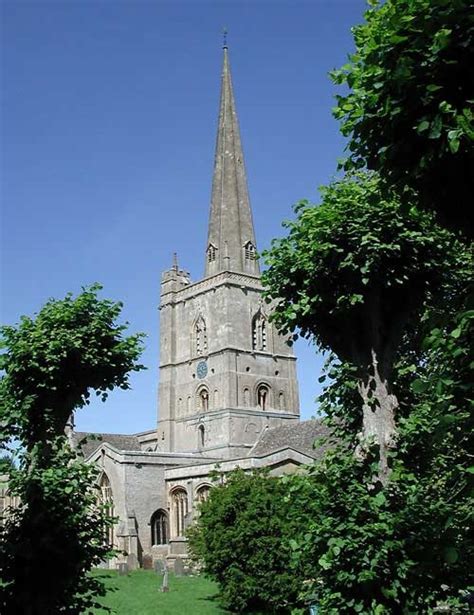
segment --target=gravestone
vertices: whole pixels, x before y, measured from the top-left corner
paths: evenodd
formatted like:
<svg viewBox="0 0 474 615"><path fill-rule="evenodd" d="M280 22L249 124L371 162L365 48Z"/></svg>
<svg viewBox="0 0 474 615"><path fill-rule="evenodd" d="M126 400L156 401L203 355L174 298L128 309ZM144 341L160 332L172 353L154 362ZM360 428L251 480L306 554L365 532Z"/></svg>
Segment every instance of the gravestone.
<svg viewBox="0 0 474 615"><path fill-rule="evenodd" d="M153 568L153 560L151 556L149 555L145 555L143 558L143 568L146 570L152 570Z"/></svg>
<svg viewBox="0 0 474 615"><path fill-rule="evenodd" d="M128 575L129 570L128 565L127 563L119 563L117 567L118 569L119 575L122 576Z"/></svg>
<svg viewBox="0 0 474 615"><path fill-rule="evenodd" d="M163 578L161 590L161 592L169 592L169 588L168 577L169 573L167 568L165 568Z"/></svg>
<svg viewBox="0 0 474 615"><path fill-rule="evenodd" d="M159 575L161 575L164 573L165 565L163 560L155 560L154 564L154 568L155 572Z"/></svg>
<svg viewBox="0 0 474 615"><path fill-rule="evenodd" d="M183 576L184 574L184 563L182 559L178 557L178 558L175 559L174 566L174 570L175 576Z"/></svg>

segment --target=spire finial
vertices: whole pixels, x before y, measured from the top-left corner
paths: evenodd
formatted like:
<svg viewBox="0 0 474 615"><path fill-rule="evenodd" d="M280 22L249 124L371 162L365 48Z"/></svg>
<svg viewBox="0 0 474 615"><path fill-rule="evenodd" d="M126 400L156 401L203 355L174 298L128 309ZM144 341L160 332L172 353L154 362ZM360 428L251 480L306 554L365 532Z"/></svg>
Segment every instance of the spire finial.
<svg viewBox="0 0 474 615"><path fill-rule="evenodd" d="M173 262L172 269L176 271L178 271L178 257L176 252L174 252L173 255Z"/></svg>
<svg viewBox="0 0 474 615"><path fill-rule="evenodd" d="M228 49L227 41L227 37L228 31L226 27L224 27L223 30L223 48L224 50Z"/></svg>

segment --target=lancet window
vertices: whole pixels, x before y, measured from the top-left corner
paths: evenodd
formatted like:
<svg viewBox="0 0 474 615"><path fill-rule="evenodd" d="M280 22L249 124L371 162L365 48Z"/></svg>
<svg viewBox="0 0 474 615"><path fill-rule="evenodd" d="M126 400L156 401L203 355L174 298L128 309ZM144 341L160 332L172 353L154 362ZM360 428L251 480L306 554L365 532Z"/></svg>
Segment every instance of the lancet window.
<svg viewBox="0 0 474 615"><path fill-rule="evenodd" d="M177 488L172 493L172 507L174 519L174 529L177 536L183 536L185 531L185 519L188 512L188 498L186 490L182 488Z"/></svg>
<svg viewBox="0 0 474 615"><path fill-rule="evenodd" d="M205 429L204 425L200 425L198 429L198 448L200 449L204 448L205 444Z"/></svg>
<svg viewBox="0 0 474 615"><path fill-rule="evenodd" d="M279 395L279 406L280 410L284 410L285 408L285 397L284 392L280 392Z"/></svg>
<svg viewBox="0 0 474 615"><path fill-rule="evenodd" d="M115 517L115 513L113 497L110 481L107 475L103 473L99 482L99 487L100 491L99 498L100 504L105 507L107 516L110 520ZM115 545L115 527L113 523L107 526L104 537L108 545Z"/></svg>
<svg viewBox="0 0 474 615"><path fill-rule="evenodd" d="M267 321L265 316L260 310L254 317L252 321L252 340L253 350L266 351L267 349Z"/></svg>
<svg viewBox="0 0 474 615"><path fill-rule="evenodd" d="M169 535L168 520L168 516L166 512L162 510L157 510L153 515L151 519L151 533L152 545L164 545L168 543Z"/></svg>
<svg viewBox="0 0 474 615"><path fill-rule="evenodd" d="M203 387L198 391L197 400L197 408L199 412L207 412L209 409L209 393L207 389L208 388Z"/></svg>
<svg viewBox="0 0 474 615"><path fill-rule="evenodd" d="M197 319L194 326L194 333L195 349L196 355L206 354L208 346L207 343L207 331L206 324L204 319L201 314Z"/></svg>
<svg viewBox="0 0 474 615"><path fill-rule="evenodd" d="M257 406L262 410L266 410L269 406L270 389L267 384L263 384L258 387L257 392Z"/></svg>

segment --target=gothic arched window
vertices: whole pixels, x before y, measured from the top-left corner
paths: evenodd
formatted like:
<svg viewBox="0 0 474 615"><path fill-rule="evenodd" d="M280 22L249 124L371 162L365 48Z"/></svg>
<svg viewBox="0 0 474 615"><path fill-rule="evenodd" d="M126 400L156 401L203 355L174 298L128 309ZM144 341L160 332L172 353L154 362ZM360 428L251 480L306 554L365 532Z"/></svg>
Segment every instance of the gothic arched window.
<svg viewBox="0 0 474 615"><path fill-rule="evenodd" d="M103 473L99 482L99 490L100 488L99 500L100 504L105 508L106 516L110 519L115 518L115 512L112 489L110 481L107 475ZM107 526L104 537L109 545L115 545L115 527L113 523Z"/></svg>
<svg viewBox="0 0 474 615"><path fill-rule="evenodd" d="M252 320L252 342L253 350L266 351L267 349L267 323L266 318L263 313L259 310Z"/></svg>
<svg viewBox="0 0 474 615"><path fill-rule="evenodd" d="M257 406L262 410L266 410L269 406L270 388L265 384L261 384L257 390Z"/></svg>
<svg viewBox="0 0 474 615"><path fill-rule="evenodd" d="M200 503L207 500L209 496L210 490L211 489L210 485L202 485L197 489L196 494L196 500L199 504Z"/></svg>
<svg viewBox="0 0 474 615"><path fill-rule="evenodd" d="M169 534L168 525L168 516L166 512L162 510L157 510L153 515L151 519L151 532L152 546L157 545L164 545L168 543Z"/></svg>
<svg viewBox="0 0 474 615"><path fill-rule="evenodd" d="M183 536L185 531L185 518L188 512L188 498L186 490L183 488L177 488L172 493L172 507L174 523L175 536Z"/></svg>
<svg viewBox="0 0 474 615"><path fill-rule="evenodd" d="M198 355L206 354L208 346L207 345L207 331L206 324L204 319L201 314L195 322L194 327L195 354Z"/></svg>
<svg viewBox="0 0 474 615"><path fill-rule="evenodd" d="M256 249L254 245L251 241L248 241L244 246L244 250L245 260L249 260L251 261L255 260L256 253Z"/></svg>

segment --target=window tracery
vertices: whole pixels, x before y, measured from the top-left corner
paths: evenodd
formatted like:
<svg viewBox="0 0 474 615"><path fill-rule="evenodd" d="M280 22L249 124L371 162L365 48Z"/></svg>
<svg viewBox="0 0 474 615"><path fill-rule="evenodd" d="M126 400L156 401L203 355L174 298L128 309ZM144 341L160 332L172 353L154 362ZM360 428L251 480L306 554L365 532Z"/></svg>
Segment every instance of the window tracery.
<svg viewBox="0 0 474 615"><path fill-rule="evenodd" d="M99 500L100 504L105 507L107 518L115 518L115 510L112 489L110 481L107 475L103 473L99 482L99 490L100 488ZM104 537L109 545L115 545L115 525L111 524L106 529Z"/></svg>
<svg viewBox="0 0 474 615"><path fill-rule="evenodd" d="M168 521L168 516L166 512L162 510L157 510L153 515L151 519L151 532L152 546L157 545L164 545L168 543L169 536Z"/></svg>
<svg viewBox="0 0 474 615"><path fill-rule="evenodd" d="M196 494L196 500L199 504L200 503L207 500L209 496L210 490L211 489L210 485L202 485L197 489Z"/></svg>
<svg viewBox="0 0 474 615"><path fill-rule="evenodd" d="M172 493L172 507L174 519L174 529L176 533L176 536L183 536L185 531L185 519L188 512L188 498L186 490L183 488L177 488Z"/></svg>

